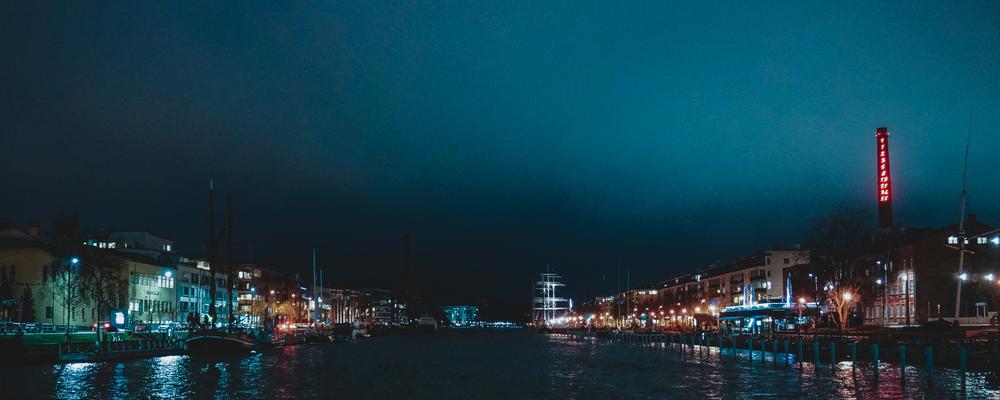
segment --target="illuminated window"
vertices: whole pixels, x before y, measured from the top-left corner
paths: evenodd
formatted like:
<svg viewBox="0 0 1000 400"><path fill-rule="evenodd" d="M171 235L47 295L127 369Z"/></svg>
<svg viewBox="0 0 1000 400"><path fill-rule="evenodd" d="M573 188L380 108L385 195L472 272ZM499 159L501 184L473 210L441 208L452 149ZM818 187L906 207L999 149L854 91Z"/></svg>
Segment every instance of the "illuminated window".
<svg viewBox="0 0 1000 400"><path fill-rule="evenodd" d="M988 242L988 238L984 237L978 237L977 240L977 244L987 244Z"/></svg>
<svg viewBox="0 0 1000 400"><path fill-rule="evenodd" d="M949 236L948 239L948 244L958 244L958 238L954 236Z"/></svg>

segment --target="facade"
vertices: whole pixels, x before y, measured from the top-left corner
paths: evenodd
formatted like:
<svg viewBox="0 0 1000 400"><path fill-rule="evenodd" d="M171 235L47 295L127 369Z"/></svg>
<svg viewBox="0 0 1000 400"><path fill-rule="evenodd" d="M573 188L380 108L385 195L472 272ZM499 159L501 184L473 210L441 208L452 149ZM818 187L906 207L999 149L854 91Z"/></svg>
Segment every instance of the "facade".
<svg viewBox="0 0 1000 400"><path fill-rule="evenodd" d="M142 255L158 261L165 261L168 256L175 252L175 242L163 236L146 231L99 231L84 234L84 245L90 246L102 249L112 249L118 251Z"/></svg>
<svg viewBox="0 0 1000 400"><path fill-rule="evenodd" d="M478 317L479 307L475 306L463 306L458 305L454 306L446 306L442 307L442 310L451 325L458 327L470 325L478 321Z"/></svg>
<svg viewBox="0 0 1000 400"><path fill-rule="evenodd" d="M362 307L361 303L362 295L359 291L348 289L331 289L328 296L330 305L330 319L332 323L349 323L353 324L362 321Z"/></svg>
<svg viewBox="0 0 1000 400"><path fill-rule="evenodd" d="M177 306L179 317L178 321L187 321L187 315L192 314L200 321L206 321L206 317L210 319L210 307L214 304L217 314L217 321L211 321L221 325L229 324L229 307L237 307L236 298L237 294L235 291L229 292L230 299L227 305L226 298L227 294L226 285L228 274L217 271L215 282L212 281L208 262L203 260L196 260L180 257L176 263L177 271ZM216 285L216 297L213 302L211 298L211 284Z"/></svg>
<svg viewBox="0 0 1000 400"><path fill-rule="evenodd" d="M699 272L679 275L669 279L609 296L595 298L590 305L595 319L591 321L591 325L640 328L684 328L714 324L717 316L725 307L761 304L785 299L787 278L784 272L785 268L810 263L810 251L796 248L765 250L725 264L707 268Z"/></svg>
<svg viewBox="0 0 1000 400"><path fill-rule="evenodd" d="M395 327L404 326L409 324L409 318L407 310L407 304L400 301L398 296L395 292L384 289L361 289L359 302L360 307L359 318L366 326L374 326Z"/></svg>
<svg viewBox="0 0 1000 400"><path fill-rule="evenodd" d="M287 276L279 272L253 264L241 264L236 267L237 273L236 285L238 300L238 322L245 326L270 326L283 323L302 323L311 321L310 312L315 304L310 297L311 293L297 278Z"/></svg>
<svg viewBox="0 0 1000 400"><path fill-rule="evenodd" d="M970 215L967 224L966 253L963 274L959 274L958 226L954 225L933 229L921 228L899 229L892 235L875 242L858 257L856 267L858 275L864 275L862 311L865 325L894 326L923 323L940 319L953 320L955 316L955 298L958 284L962 285L959 320L960 324L987 324L1000 305L995 299L1000 280L1000 241L996 228L979 222L974 215Z"/></svg>
<svg viewBox="0 0 1000 400"><path fill-rule="evenodd" d="M177 301L177 268L158 264L154 261L138 255L133 254L125 259L125 273L128 278L127 317L128 324L132 326L143 324L166 324L184 321L184 317L179 315L176 307Z"/></svg>

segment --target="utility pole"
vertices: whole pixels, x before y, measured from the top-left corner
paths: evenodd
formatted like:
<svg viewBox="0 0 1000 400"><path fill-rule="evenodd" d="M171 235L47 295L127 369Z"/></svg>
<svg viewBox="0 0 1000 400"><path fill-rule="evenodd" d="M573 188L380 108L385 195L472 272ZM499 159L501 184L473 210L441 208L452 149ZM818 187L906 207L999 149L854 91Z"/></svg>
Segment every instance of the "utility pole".
<svg viewBox="0 0 1000 400"><path fill-rule="evenodd" d="M907 266L906 260L904 258L904 285L905 307L906 309L905 314L906 322L906 326L909 327L911 322L910 307L910 296L909 292L910 282L911 278L910 269L912 269L913 259L911 257Z"/></svg>

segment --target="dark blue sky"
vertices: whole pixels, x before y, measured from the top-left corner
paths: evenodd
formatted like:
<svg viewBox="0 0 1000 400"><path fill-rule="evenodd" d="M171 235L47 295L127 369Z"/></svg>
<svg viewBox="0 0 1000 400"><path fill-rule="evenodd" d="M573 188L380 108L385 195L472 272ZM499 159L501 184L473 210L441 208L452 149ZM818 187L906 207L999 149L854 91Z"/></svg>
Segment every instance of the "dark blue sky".
<svg viewBox="0 0 1000 400"><path fill-rule="evenodd" d="M841 203L874 209L874 128L890 127L897 221L908 225L940 225L956 221L963 139L974 107L970 179L971 207L985 221L1000 225L1000 156L1000 5L989 0L887 5L732 2L705 6L653 3L621 8L610 4L539 2L484 4L480 2L235 2L40 6L34 2L3 6L0 106L2 186L0 216L19 224L51 218L59 210L79 210L87 228L148 228L175 237L181 249L197 253L204 239L205 189L209 178L236 197L238 240L246 253L252 243L254 260L285 271L307 271L309 248L316 245L335 285L377 285L395 275L404 232L412 232L415 253L445 302L487 300L504 307L525 305L531 275L550 263L565 275L574 295L587 296L612 290L616 265L632 268L633 283L650 281L781 243L801 242L810 219Z"/></svg>

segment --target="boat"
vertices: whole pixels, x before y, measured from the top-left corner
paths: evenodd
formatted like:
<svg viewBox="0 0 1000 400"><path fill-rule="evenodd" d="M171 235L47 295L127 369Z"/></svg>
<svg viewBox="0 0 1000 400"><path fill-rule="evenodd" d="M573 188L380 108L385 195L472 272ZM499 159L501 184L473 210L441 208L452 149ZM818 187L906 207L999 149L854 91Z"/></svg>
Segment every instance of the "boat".
<svg viewBox="0 0 1000 400"><path fill-rule="evenodd" d="M232 305L228 305L229 317L227 322L228 330L217 330L214 326L191 332L185 340L188 353L194 355L245 355L251 353L257 344L257 336L248 332L241 332L234 329L233 324L234 318ZM216 252L217 242L221 239L215 236L214 215L214 183L210 180L209 187L209 223L208 250L209 268L211 276L210 282L215 282L219 262ZM227 263L230 280L236 275L233 260L232 220L232 197L227 196L227 216L228 258ZM217 299L217 285L212 284L210 290L210 298ZM216 307L210 307L209 314L214 324L216 318ZM226 298L232 298L233 286L226 286Z"/></svg>
<svg viewBox="0 0 1000 400"><path fill-rule="evenodd" d="M335 342L355 341L356 336L356 332L353 325L349 323L337 323L333 328L331 334L331 339Z"/></svg>
<svg viewBox="0 0 1000 400"><path fill-rule="evenodd" d="M251 336L239 334L235 334L211 330L192 332L185 341L188 353L194 355L240 355L249 354L254 348L256 344L255 338Z"/></svg>
<svg viewBox="0 0 1000 400"><path fill-rule="evenodd" d="M433 317L426 315L418 319L417 324L417 329L425 331L436 331L438 327L437 320Z"/></svg>

